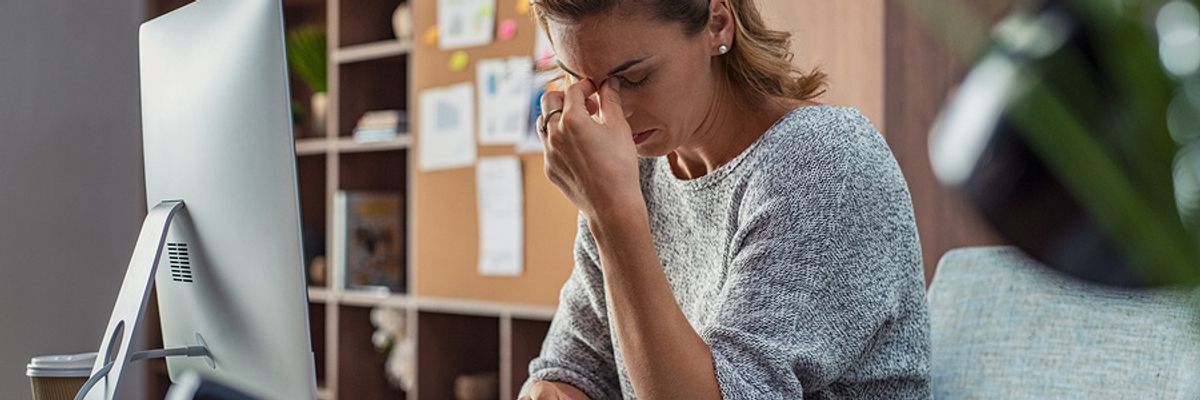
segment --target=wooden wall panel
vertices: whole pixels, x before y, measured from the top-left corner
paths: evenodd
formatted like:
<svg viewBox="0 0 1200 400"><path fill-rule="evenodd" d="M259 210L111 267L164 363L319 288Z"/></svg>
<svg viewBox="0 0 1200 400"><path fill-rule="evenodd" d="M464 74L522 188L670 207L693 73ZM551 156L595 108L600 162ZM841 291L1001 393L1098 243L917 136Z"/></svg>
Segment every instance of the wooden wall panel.
<svg viewBox="0 0 1200 400"><path fill-rule="evenodd" d="M792 32L793 62L804 71L820 67L828 76L828 92L819 102L856 107L882 131L886 124L884 106L884 0L831 1L827 0L760 0L759 5L765 19L775 29Z"/></svg>
<svg viewBox="0 0 1200 400"><path fill-rule="evenodd" d="M925 263L926 283L930 282L938 261L945 252L958 247L998 244L1004 243L965 199L952 190L941 186L935 178L929 161L928 133L948 94L968 71L969 63L949 51L938 37L929 33L943 29L930 29L931 24L940 23L914 13L916 9L903 6L896 2L889 2L886 11L886 87L885 98L887 139L904 173L912 195ZM972 15L987 23L998 20L1012 0L998 1L969 0L959 3L977 14Z"/></svg>

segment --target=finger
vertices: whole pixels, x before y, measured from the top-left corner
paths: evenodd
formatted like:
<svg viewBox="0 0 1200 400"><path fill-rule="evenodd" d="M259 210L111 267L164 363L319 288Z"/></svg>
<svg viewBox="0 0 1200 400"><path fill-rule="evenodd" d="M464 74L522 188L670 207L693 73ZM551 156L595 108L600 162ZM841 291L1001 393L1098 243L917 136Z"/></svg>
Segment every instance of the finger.
<svg viewBox="0 0 1200 400"><path fill-rule="evenodd" d="M620 79L610 79L604 81L599 93L600 99L600 114L605 123L626 123L622 100L620 96Z"/></svg>
<svg viewBox="0 0 1200 400"><path fill-rule="evenodd" d="M585 98L585 104L589 115L596 115L600 108L598 103L591 97Z"/></svg>
<svg viewBox="0 0 1200 400"><path fill-rule="evenodd" d="M559 119L561 112L554 112L563 108L563 92L559 91L546 91L541 98L541 115L539 115L536 127L537 132L543 143L547 142L546 134L547 136L550 130L557 126L557 122ZM549 113L557 114L550 117L555 118L546 118Z"/></svg>
<svg viewBox="0 0 1200 400"><path fill-rule="evenodd" d="M550 114L542 116L545 129L541 134L546 136L543 138L543 142L548 143L549 136L556 132L561 132L561 123L564 113L561 108L550 111Z"/></svg>
<svg viewBox="0 0 1200 400"><path fill-rule="evenodd" d="M563 107L564 99L564 93L560 91L546 91L541 98L541 115L545 115L552 111L564 108Z"/></svg>
<svg viewBox="0 0 1200 400"><path fill-rule="evenodd" d="M542 143L545 144L547 139L546 137L548 129L547 130L543 130L544 123L545 115L539 115L535 122L535 130Z"/></svg>
<svg viewBox="0 0 1200 400"><path fill-rule="evenodd" d="M564 94L564 114L574 118L591 116L588 114L583 114L587 112L586 105L586 99L596 93L597 89L594 83L590 80L582 80L568 87Z"/></svg>

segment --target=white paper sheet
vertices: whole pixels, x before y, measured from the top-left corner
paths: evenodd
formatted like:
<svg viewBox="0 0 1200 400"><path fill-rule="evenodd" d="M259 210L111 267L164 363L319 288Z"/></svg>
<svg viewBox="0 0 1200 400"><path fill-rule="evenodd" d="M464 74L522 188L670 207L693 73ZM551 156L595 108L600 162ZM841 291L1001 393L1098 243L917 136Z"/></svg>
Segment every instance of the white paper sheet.
<svg viewBox="0 0 1200 400"><path fill-rule="evenodd" d="M439 47L444 50L484 45L492 42L495 26L496 0L437 0L437 14L439 31Z"/></svg>
<svg viewBox="0 0 1200 400"><path fill-rule="evenodd" d="M469 82L441 88L427 89L419 95L420 120L418 133L419 137L419 167L424 171L469 167L476 161L476 146L474 132L474 109L473 88Z"/></svg>
<svg viewBox="0 0 1200 400"><path fill-rule="evenodd" d="M520 276L523 272L523 186L520 159L514 156L482 157L476 167L477 202L478 206L480 244L478 269L481 274L487 276Z"/></svg>
<svg viewBox="0 0 1200 400"><path fill-rule="evenodd" d="M541 114L541 98L547 90L547 86L560 74L553 71L537 72L531 83L530 101L529 124L523 138L516 144L515 149L517 153L538 153L544 151L544 146L537 132L537 121Z"/></svg>
<svg viewBox="0 0 1200 400"><path fill-rule="evenodd" d="M529 128L530 99L532 95L533 61L528 57L515 57L508 59L481 60L477 66L477 89L480 110L479 143L485 145L496 145L517 144L525 135Z"/></svg>

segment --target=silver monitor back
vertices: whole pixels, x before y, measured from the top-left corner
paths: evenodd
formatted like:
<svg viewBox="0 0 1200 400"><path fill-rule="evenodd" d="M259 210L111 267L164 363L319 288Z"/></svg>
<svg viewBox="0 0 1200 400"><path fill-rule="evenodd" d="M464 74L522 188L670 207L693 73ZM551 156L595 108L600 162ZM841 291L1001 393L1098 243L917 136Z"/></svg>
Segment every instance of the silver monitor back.
<svg viewBox="0 0 1200 400"><path fill-rule="evenodd" d="M167 362L172 381L191 370L264 398L281 399L315 398L316 388L301 248L295 159L280 0L200 0L143 24L140 31L140 65L146 194L148 207L165 200L183 200L186 210L171 227L155 281L165 347L206 344L213 358L171 358Z"/></svg>

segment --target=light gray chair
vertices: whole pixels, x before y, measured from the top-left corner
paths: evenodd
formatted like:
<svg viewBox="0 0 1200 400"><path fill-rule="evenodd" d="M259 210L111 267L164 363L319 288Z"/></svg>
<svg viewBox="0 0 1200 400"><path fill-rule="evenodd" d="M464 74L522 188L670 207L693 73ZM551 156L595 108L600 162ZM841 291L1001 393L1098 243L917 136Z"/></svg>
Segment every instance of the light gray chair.
<svg viewBox="0 0 1200 400"><path fill-rule="evenodd" d="M936 399L1200 399L1200 335L1196 330L1200 307L1193 302L1198 293L1164 289L1146 290L1117 289L1082 283L1041 266L1013 247L983 247L952 250L942 258L929 291L932 350L931 371L933 392Z"/></svg>

